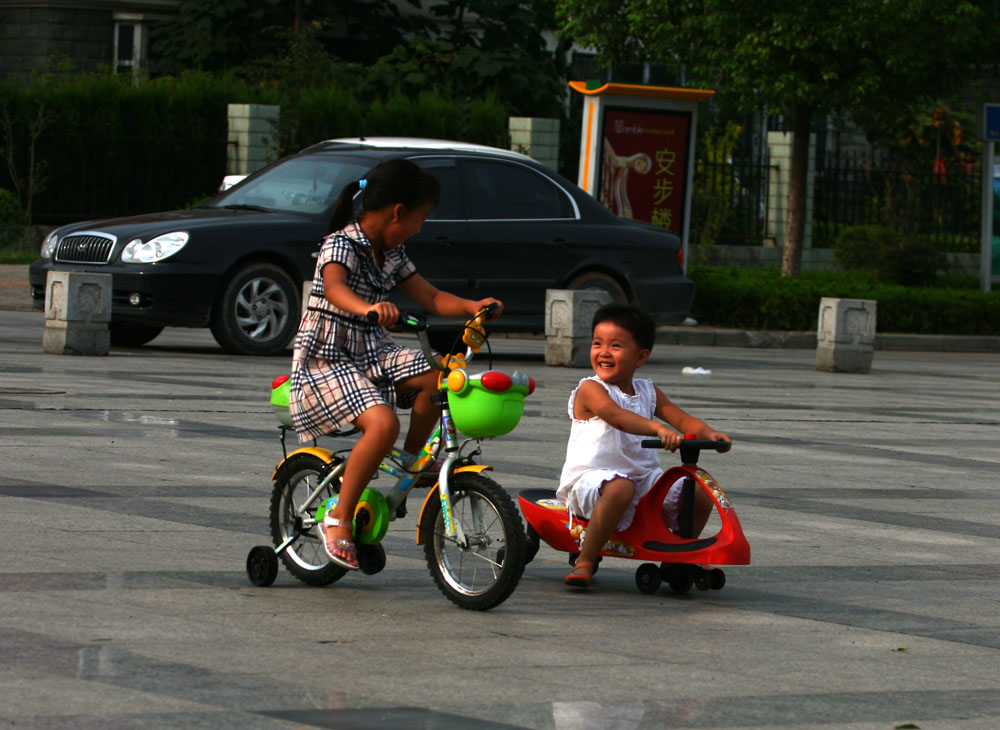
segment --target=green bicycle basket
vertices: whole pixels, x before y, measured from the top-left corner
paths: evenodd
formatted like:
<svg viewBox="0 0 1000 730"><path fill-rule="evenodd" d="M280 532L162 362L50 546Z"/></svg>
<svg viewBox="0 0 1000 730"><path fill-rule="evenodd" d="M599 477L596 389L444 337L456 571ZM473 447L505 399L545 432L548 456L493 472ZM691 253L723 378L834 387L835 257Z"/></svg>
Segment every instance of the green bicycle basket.
<svg viewBox="0 0 1000 730"><path fill-rule="evenodd" d="M464 370L456 369L451 372L441 388L447 393L449 407L456 428L471 438L488 438L500 436L510 432L516 427L523 413L525 397L534 391L534 380L516 370L511 376L499 371L489 371L479 374L467 375Z"/></svg>
<svg viewBox="0 0 1000 730"><path fill-rule="evenodd" d="M273 379L270 401L273 410L278 420L283 425L290 428L293 426L289 412L289 402L290 380L288 376L283 375Z"/></svg>

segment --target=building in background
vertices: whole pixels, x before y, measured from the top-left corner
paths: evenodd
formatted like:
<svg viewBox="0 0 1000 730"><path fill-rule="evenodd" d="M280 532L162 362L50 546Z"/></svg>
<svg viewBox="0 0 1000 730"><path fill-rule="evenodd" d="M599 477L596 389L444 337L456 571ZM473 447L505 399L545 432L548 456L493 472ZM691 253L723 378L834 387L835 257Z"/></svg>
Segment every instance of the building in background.
<svg viewBox="0 0 1000 730"><path fill-rule="evenodd" d="M54 61L67 61L79 70L92 71L102 68L110 68L117 73L151 70L148 52L150 24L175 14L182 0L61 0L56 2L43 0L6 0L0 4L0 80L14 74L26 78L34 71L45 69Z"/></svg>

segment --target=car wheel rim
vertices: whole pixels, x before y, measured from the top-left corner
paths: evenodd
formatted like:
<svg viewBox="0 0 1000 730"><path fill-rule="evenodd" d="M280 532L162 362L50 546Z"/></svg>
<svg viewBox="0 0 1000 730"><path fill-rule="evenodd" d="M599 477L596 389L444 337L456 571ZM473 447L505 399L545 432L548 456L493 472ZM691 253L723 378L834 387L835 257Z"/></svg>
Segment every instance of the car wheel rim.
<svg viewBox="0 0 1000 730"><path fill-rule="evenodd" d="M268 341L279 335L287 323L289 315L289 301L281 287L273 280L266 278L256 278L247 282L239 292L235 300L235 314L237 326L249 339L256 341Z"/></svg>

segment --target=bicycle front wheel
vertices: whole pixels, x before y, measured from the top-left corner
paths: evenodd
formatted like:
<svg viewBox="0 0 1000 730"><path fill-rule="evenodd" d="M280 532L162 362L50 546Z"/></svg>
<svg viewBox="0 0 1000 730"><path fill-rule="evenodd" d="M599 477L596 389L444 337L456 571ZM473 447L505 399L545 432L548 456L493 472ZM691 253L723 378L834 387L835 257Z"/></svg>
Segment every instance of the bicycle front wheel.
<svg viewBox="0 0 1000 730"><path fill-rule="evenodd" d="M272 538L276 547L297 532L300 536L280 553L280 557L287 570L300 581L310 585L320 586L331 584L345 575L345 569L330 562L325 554L317 528L313 524L313 517L322 502L338 493L340 481L335 479L306 508L305 505L329 471L339 463L339 456L331 465L313 454L295 454L284 462L274 482L270 510L270 522Z"/></svg>
<svg viewBox="0 0 1000 730"><path fill-rule="evenodd" d="M506 600L516 587L523 572L525 560L524 530L519 514L510 496L495 482L479 474L462 473L455 475L450 489L455 523L459 525L467 543L460 546L457 537L449 537L445 531L440 500L435 498L429 503L420 526L428 567L439 589L455 604L469 610L489 610Z"/></svg>

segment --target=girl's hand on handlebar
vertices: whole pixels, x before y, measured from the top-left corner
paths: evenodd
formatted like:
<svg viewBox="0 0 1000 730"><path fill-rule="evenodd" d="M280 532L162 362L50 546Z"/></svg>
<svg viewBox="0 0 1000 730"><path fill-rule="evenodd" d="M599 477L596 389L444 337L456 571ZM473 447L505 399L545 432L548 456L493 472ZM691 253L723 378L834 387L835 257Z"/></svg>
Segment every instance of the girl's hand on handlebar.
<svg viewBox="0 0 1000 730"><path fill-rule="evenodd" d="M503 310L503 302L494 298L487 298L474 302L473 310L469 314L473 316L492 305L492 311L487 316L487 320L493 320L499 317Z"/></svg>
<svg viewBox="0 0 1000 730"><path fill-rule="evenodd" d="M395 325L399 317L399 310L393 303L386 301L375 303L366 313L366 318L372 322L376 321L384 327L391 327Z"/></svg>

